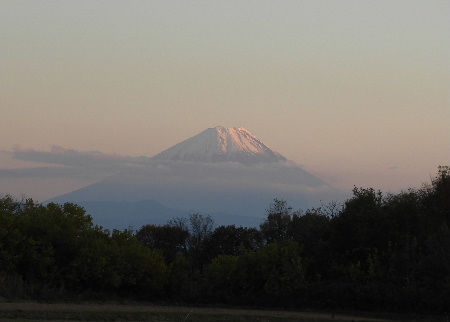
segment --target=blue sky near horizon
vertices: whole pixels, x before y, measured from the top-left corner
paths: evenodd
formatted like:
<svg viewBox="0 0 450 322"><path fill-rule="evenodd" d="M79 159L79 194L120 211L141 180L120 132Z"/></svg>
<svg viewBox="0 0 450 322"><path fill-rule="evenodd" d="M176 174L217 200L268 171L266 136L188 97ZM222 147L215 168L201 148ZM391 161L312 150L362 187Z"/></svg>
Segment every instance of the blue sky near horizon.
<svg viewBox="0 0 450 322"><path fill-rule="evenodd" d="M354 185L392 191L418 186L435 174L438 165L449 164L450 148L450 1L432 0L257 1L25 1L0 1L0 105L3 120L0 129L0 193L21 193L41 199L85 185L95 178L81 171L50 177L35 171L1 171L6 169L54 166L40 162L13 159L13 151L53 151L56 158L60 147L66 147L74 158L87 151L100 151L108 156L151 156L210 127L244 127L278 152L337 187L349 190Z"/></svg>

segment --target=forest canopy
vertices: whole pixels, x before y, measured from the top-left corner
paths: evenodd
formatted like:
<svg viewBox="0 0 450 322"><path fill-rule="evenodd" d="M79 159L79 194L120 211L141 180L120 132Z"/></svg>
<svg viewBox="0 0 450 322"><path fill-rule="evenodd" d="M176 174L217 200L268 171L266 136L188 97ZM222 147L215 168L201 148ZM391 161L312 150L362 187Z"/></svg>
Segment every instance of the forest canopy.
<svg viewBox="0 0 450 322"><path fill-rule="evenodd" d="M377 191L371 188L354 188L352 197L341 204L334 202L319 208L304 210L293 210L285 200L275 199L267 210L259 228L228 226L216 226L210 216L192 213L188 218L173 218L162 226L148 224L137 230L107 230L95 225L92 218L83 208L71 203L42 205L30 199L17 200L7 195L0 198L0 297L8 299L33 299L37 300L130 298L138 300L195 303L326 309L399 311L404 312L434 313L447 311L450 294L450 167L442 166L431 182L417 189L411 189L394 194Z"/></svg>

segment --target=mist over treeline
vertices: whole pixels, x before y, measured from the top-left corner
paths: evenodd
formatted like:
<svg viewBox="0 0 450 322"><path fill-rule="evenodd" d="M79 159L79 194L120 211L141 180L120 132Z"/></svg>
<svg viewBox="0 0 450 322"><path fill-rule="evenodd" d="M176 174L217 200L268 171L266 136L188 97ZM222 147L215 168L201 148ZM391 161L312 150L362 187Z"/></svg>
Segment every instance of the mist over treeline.
<svg viewBox="0 0 450 322"><path fill-rule="evenodd" d="M450 167L442 166L431 182L419 188L396 193L385 193L369 188L353 188L353 196L341 204L335 202L313 209L295 210L290 207L288 201L276 199L268 206L265 219L258 228L227 226L216 226L212 218L198 213L185 218L173 218L164 225L146 225L137 230L108 230L93 224L93 220L82 207L71 203L42 205L30 199L17 200L7 195L0 198L0 299L67 300L112 299L123 298L171 303L217 304L309 309L370 310L427 313L445 313L450 295Z"/></svg>

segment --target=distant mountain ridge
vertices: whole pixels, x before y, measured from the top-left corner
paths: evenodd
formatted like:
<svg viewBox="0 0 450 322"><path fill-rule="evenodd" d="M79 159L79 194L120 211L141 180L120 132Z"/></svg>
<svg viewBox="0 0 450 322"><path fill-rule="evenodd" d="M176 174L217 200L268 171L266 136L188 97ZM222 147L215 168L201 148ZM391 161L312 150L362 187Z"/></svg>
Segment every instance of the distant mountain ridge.
<svg viewBox="0 0 450 322"><path fill-rule="evenodd" d="M177 144L153 157L153 160L206 162L237 162L245 164L268 163L288 160L285 157L270 148L246 129L241 127L227 128L218 125L217 127L208 129L191 138Z"/></svg>
<svg viewBox="0 0 450 322"><path fill-rule="evenodd" d="M104 227L122 229L131 226L138 228L144 224L158 224L184 214L200 213L206 215L213 215L217 223L251 226L257 225L274 199L284 199L295 209L305 209L319 206L323 202L339 199L343 196L342 192L291 162L287 162L286 158L269 147L244 128L233 128L215 127L206 130L191 138L177 144L153 157L148 163L133 167L91 185L57 197L47 201L60 203L73 202L81 206L94 218L94 222Z"/></svg>

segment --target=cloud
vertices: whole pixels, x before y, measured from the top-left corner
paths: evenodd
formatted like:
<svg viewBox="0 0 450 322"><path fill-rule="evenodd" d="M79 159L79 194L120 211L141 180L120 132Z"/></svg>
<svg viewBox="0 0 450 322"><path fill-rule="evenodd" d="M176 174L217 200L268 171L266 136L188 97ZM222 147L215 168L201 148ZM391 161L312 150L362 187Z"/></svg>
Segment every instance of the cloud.
<svg viewBox="0 0 450 322"><path fill-rule="evenodd" d="M53 145L49 151L41 151L27 148L17 147L13 148L13 157L18 160L36 162L54 166L56 165L68 167L99 170L101 169L109 171L114 170L120 170L127 167L139 165L144 165L149 162L150 158L146 157L138 157L126 156L115 154L109 154L96 151L79 151L62 146Z"/></svg>
<svg viewBox="0 0 450 322"><path fill-rule="evenodd" d="M280 163L260 164L252 166L236 163L208 163L161 161L153 161L146 166L138 167L131 167L126 170L86 187L52 199L55 202L62 203L68 200L76 202L84 202L89 200L137 202L141 200L154 200L168 207L191 212L210 213L223 212L227 213L257 216L264 213L265 207L276 198L287 200L294 209L305 209L318 206L323 202L334 200L341 200L344 194L301 168L292 164Z"/></svg>
<svg viewBox="0 0 450 322"><path fill-rule="evenodd" d="M17 179L37 178L41 179L46 178L69 178L93 181L102 179L106 177L128 169L145 166L151 163L150 158L144 156L138 157L104 153L97 151L79 151L63 146L54 145L47 151L37 150L18 146L14 147L12 151L0 151L0 178Z"/></svg>
<svg viewBox="0 0 450 322"><path fill-rule="evenodd" d="M0 169L0 178L60 178L76 176L89 176L89 174L84 171L81 171L81 169L72 168L52 167L35 167L31 168L27 168L7 169Z"/></svg>
<svg viewBox="0 0 450 322"><path fill-rule="evenodd" d="M84 187L126 170L143 167L151 162L149 157L137 157L103 153L96 151L78 151L67 147L54 145L48 151L38 150L16 146L10 151L0 151L0 194L24 195L43 200Z"/></svg>
<svg viewBox="0 0 450 322"><path fill-rule="evenodd" d="M12 153L12 160L20 160L21 166L29 162L33 166L10 168L0 167L0 178L4 178L3 182L8 182L12 179L25 180L33 179L40 184L41 190L50 189L57 180L69 182L78 189L84 186L95 184L84 198L93 198L96 193L100 193L102 198L122 199L128 196L134 200L158 198L167 204L177 202L194 209L204 196L209 196L211 207L226 206L231 197L244 203L248 200L258 200L262 198L268 201L275 197L297 199L301 202L306 198L313 199L317 196L336 195L335 189L292 162L264 163L251 166L235 163L205 163L153 160L148 157L137 157L103 153L98 151L79 151L62 146L52 146L49 151L45 151L15 147ZM117 187L126 186L125 190L108 191L117 185ZM55 195L73 191L68 186ZM4 186L3 190L10 192L10 186ZM255 204L251 204L246 211L250 211ZM32 191L27 185L25 192ZM225 195L231 196L226 200ZM37 193L33 190L33 197ZM240 206L236 205L236 212Z"/></svg>

